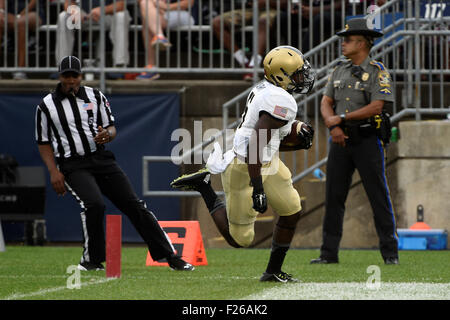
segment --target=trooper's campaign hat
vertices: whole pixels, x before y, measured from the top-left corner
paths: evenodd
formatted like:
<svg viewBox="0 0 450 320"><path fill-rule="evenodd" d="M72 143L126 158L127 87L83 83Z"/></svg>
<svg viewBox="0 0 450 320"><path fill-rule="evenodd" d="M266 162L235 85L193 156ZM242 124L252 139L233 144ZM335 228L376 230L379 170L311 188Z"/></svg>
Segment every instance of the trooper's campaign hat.
<svg viewBox="0 0 450 320"><path fill-rule="evenodd" d="M373 26L371 22L365 18L355 18L348 20L344 30L336 33L339 36L345 37L351 35L360 35L375 38L383 36L383 33L380 32L373 29Z"/></svg>

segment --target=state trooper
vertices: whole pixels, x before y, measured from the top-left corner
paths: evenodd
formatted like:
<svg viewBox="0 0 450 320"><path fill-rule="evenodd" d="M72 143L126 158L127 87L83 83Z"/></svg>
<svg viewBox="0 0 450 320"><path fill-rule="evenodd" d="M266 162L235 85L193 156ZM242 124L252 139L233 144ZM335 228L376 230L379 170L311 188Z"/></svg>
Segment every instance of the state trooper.
<svg viewBox="0 0 450 320"><path fill-rule="evenodd" d="M382 37L382 33L375 30L366 18L355 18L347 21L346 29L336 34L342 38L342 53L347 59L339 63L330 76L321 103L321 113L325 124L329 130L331 138L326 171L327 176L326 185L325 215L323 223L323 240L319 258L311 260L311 264L339 263L338 252L342 234L345 203L352 180L352 176L356 168L360 175L372 209L382 257L386 264L398 264L398 237L396 233L396 223L385 172L385 149L390 137L390 128L389 115L385 113L386 105L394 101L394 94L389 73L382 63L371 59L369 54L376 37Z"/></svg>

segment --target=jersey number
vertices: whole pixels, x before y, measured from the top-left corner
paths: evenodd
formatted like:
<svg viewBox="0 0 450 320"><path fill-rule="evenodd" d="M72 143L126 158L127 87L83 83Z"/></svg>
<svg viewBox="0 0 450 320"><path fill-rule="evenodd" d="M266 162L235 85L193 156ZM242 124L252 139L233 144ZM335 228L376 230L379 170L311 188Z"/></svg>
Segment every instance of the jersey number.
<svg viewBox="0 0 450 320"><path fill-rule="evenodd" d="M249 95L247 99L246 104L244 111L242 115L242 119L241 122L238 127L239 128L241 127L245 120L245 117L247 113L249 104L251 103L255 95L256 94L252 91Z"/></svg>

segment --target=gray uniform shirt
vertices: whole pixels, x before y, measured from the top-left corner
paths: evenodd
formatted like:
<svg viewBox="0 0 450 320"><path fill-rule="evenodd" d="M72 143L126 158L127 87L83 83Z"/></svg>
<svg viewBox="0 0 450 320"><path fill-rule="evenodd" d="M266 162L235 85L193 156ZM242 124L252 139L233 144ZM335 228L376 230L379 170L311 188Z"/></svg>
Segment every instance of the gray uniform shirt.
<svg viewBox="0 0 450 320"><path fill-rule="evenodd" d="M376 100L382 100L388 102L394 102L394 93L391 84L391 79L390 75L382 63L367 57L360 66L362 68L359 79L352 74L352 63L350 59L345 60L339 63L330 76L327 83L324 94L334 100L335 113L340 114L354 111L363 107L369 103ZM364 91L366 94L368 102L365 100Z"/></svg>

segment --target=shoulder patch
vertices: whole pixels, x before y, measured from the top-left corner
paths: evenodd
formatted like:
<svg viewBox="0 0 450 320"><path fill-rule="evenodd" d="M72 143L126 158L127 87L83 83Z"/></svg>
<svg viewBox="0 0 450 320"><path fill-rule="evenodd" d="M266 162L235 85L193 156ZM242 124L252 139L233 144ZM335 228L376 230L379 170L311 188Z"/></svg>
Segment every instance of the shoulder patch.
<svg viewBox="0 0 450 320"><path fill-rule="evenodd" d="M373 60L369 62L371 63L369 64L376 66L379 70L384 71L385 69L385 67L382 62L378 62L378 61Z"/></svg>
<svg viewBox="0 0 450 320"><path fill-rule="evenodd" d="M389 73L386 71L379 71L378 75L379 85L382 87L390 87L391 78L390 77Z"/></svg>

